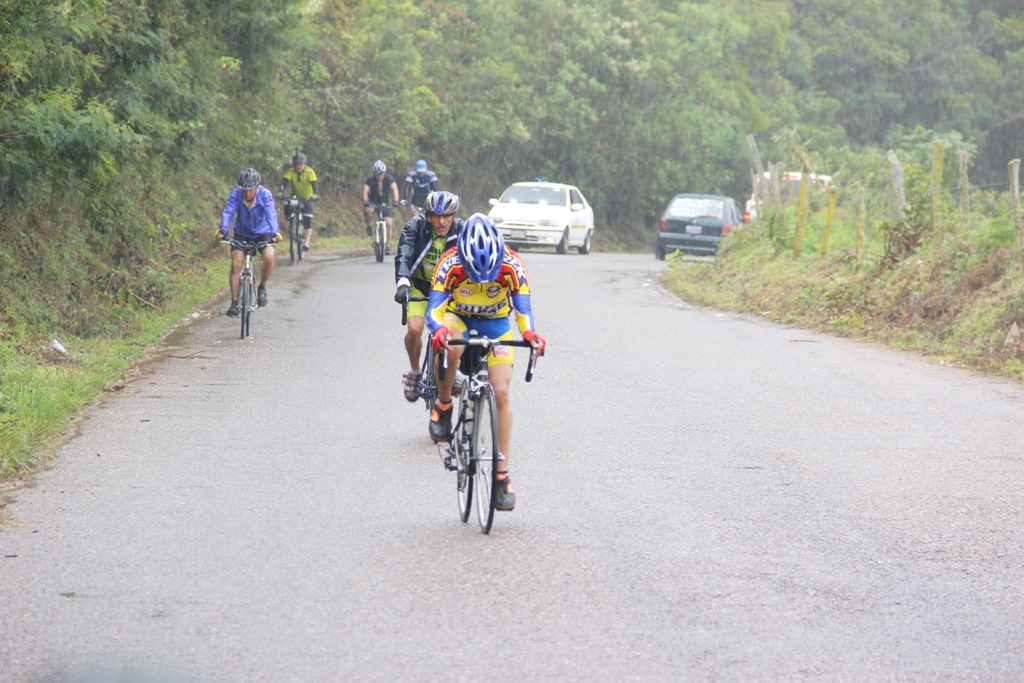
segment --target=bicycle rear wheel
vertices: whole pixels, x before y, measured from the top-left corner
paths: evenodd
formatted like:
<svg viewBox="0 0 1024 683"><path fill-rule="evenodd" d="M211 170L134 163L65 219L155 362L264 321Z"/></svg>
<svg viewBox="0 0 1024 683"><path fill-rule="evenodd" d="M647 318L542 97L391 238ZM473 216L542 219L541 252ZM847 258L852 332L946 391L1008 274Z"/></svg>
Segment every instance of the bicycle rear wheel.
<svg viewBox="0 0 1024 683"><path fill-rule="evenodd" d="M248 334L248 329L250 309L252 302L252 281L250 277L243 275L241 282L240 321L241 330L240 331L240 338L244 340Z"/></svg>
<svg viewBox="0 0 1024 683"><path fill-rule="evenodd" d="M472 440L472 458L475 469L474 477L475 481L477 515L481 530L485 534L489 533L493 521L494 509L494 496L496 488L496 471L499 453L498 442L497 416L493 390L488 384L475 400L474 433Z"/></svg>

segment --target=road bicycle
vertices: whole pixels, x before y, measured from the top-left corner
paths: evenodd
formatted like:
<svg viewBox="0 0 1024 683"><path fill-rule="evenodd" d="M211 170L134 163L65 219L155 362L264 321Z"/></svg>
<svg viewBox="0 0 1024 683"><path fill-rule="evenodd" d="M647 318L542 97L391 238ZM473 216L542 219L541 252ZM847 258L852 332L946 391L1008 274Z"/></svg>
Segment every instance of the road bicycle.
<svg viewBox="0 0 1024 683"><path fill-rule="evenodd" d="M508 346L530 348L531 352L525 378L528 383L533 379L537 357L528 341L496 340L478 336L474 330L468 338L448 340L449 346L462 345L469 347L463 355L463 367L466 377L459 395L458 420L453 429L453 439L443 449L442 459L446 469L457 472L457 489L460 519L465 524L468 520L475 496L477 517L482 533L488 534L492 526L494 511L494 500L497 488L497 463L503 456L499 453L497 416L494 392L489 382L487 356L492 346ZM438 376L443 382L447 369L447 355L442 348Z"/></svg>
<svg viewBox="0 0 1024 683"><path fill-rule="evenodd" d="M304 202L293 196L284 200L285 214L290 217L289 233L290 247L290 255L292 263L297 260L302 261L303 257L304 246L303 235L302 211Z"/></svg>
<svg viewBox="0 0 1024 683"><path fill-rule="evenodd" d="M249 335L250 319L251 313L259 307L257 299L253 270L253 256L264 248L273 244L272 240L266 240L256 243L250 243L232 239L226 239L221 242L240 249L244 255L243 267L239 281L239 313L241 330L240 338L244 340Z"/></svg>
<svg viewBox="0 0 1024 683"><path fill-rule="evenodd" d="M376 263L383 262L387 243L386 220L384 213L388 208L393 208L397 204L385 203L373 204L369 205L377 211L377 219L374 230L373 237L373 244Z"/></svg>

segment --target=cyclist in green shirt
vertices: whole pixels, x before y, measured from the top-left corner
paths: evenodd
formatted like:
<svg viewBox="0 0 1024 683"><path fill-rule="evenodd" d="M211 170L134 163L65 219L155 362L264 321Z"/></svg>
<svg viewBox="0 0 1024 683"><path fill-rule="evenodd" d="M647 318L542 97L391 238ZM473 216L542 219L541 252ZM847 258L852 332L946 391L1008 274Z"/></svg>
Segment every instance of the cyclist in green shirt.
<svg viewBox="0 0 1024 683"><path fill-rule="evenodd" d="M290 185L292 195L299 199L304 231L304 240L303 249L308 251L312 235L312 220L314 213L314 203L318 198L318 181L315 171L307 165L307 157L303 152L298 152L293 156L292 163L293 167L285 173L278 194L278 199L283 199L286 188ZM286 207L286 217L290 216L288 207Z"/></svg>

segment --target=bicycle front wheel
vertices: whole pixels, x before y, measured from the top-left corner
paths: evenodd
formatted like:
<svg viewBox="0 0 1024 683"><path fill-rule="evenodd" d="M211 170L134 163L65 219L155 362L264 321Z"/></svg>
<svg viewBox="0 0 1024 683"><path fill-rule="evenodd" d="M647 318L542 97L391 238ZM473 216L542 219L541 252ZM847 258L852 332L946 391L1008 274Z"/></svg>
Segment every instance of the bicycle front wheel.
<svg viewBox="0 0 1024 683"><path fill-rule="evenodd" d="M488 384L476 399L474 422L474 435L472 439L472 458L475 469L476 509L481 531L485 534L489 533L493 521L494 509L494 496L497 484L496 473L499 454L498 443L497 414L493 390Z"/></svg>
<svg viewBox="0 0 1024 683"><path fill-rule="evenodd" d="M374 247L375 249L375 258L378 263L383 262L385 247L385 239L386 233L384 225L379 222L376 229L376 235Z"/></svg>
<svg viewBox="0 0 1024 683"><path fill-rule="evenodd" d="M299 235L298 222L293 213L291 221L289 234L290 246L290 258L293 263L297 257L301 258L301 247L299 243Z"/></svg>
<svg viewBox="0 0 1024 683"><path fill-rule="evenodd" d="M244 340L248 334L249 314L253 296L251 278L243 276L241 281L240 314L240 338Z"/></svg>

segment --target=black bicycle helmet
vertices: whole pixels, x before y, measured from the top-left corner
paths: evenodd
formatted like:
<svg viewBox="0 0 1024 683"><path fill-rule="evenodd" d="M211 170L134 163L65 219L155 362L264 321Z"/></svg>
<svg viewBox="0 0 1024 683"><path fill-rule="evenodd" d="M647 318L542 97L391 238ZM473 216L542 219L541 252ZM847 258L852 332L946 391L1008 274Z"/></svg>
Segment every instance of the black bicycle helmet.
<svg viewBox="0 0 1024 683"><path fill-rule="evenodd" d="M242 190L249 190L256 189L261 184L261 175L253 168L247 168L239 174L238 185Z"/></svg>

